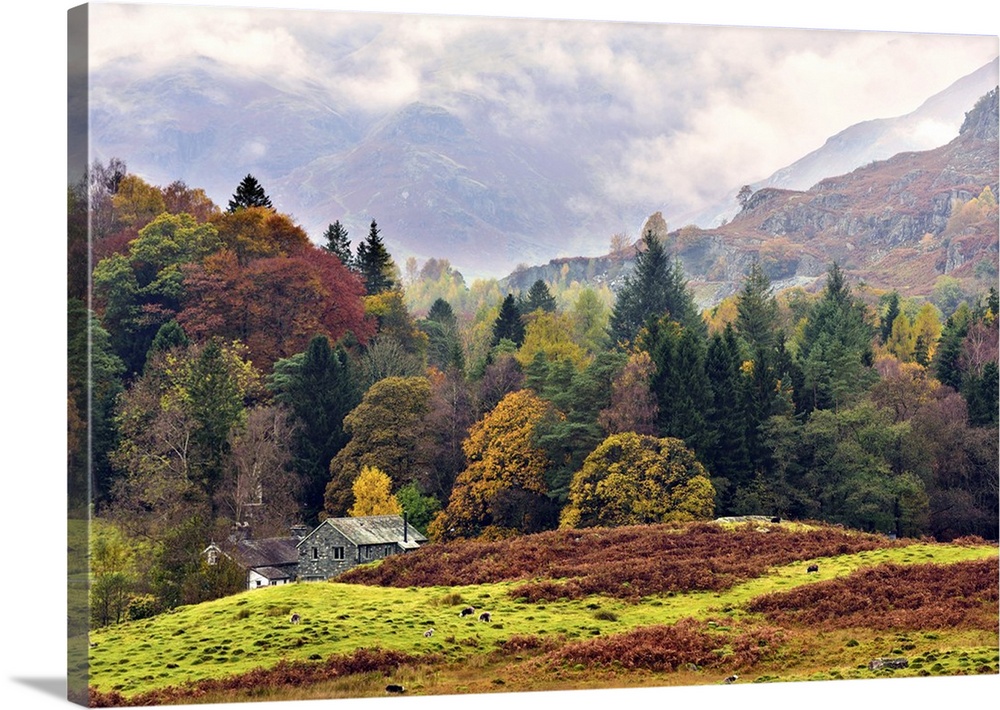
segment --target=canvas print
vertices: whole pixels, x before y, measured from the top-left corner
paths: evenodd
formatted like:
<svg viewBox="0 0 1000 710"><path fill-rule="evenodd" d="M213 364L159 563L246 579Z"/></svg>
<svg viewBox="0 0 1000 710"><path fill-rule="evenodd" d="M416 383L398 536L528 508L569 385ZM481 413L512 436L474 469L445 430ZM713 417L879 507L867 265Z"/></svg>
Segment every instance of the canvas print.
<svg viewBox="0 0 1000 710"><path fill-rule="evenodd" d="M468 694L936 677L998 674L998 37L984 36L104 3L69 11L68 431L69 699L92 707Z"/></svg>

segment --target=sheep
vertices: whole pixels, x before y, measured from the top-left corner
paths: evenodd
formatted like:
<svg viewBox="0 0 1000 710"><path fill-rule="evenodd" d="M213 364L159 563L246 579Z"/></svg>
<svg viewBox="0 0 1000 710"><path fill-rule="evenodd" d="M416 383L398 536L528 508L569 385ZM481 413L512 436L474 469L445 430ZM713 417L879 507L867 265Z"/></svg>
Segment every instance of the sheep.
<svg viewBox="0 0 1000 710"><path fill-rule="evenodd" d="M725 684L730 684L734 683L738 680L739 676L736 674L734 674L723 680L724 685Z"/></svg>
<svg viewBox="0 0 1000 710"><path fill-rule="evenodd" d="M301 616L297 613L293 613L290 617L290 623L293 624L299 624L301 620Z"/></svg>
<svg viewBox="0 0 1000 710"><path fill-rule="evenodd" d="M819 569L818 564L812 564L807 567L807 573L818 573Z"/></svg>
<svg viewBox="0 0 1000 710"><path fill-rule="evenodd" d="M781 518L777 516L773 517L770 522L773 524L777 524L781 523Z"/></svg>
<svg viewBox="0 0 1000 710"><path fill-rule="evenodd" d="M460 617L463 617L471 615L475 613L475 609L471 606L467 606L460 611Z"/></svg>
<svg viewBox="0 0 1000 710"><path fill-rule="evenodd" d="M426 638L430 638L432 635L433 637L434 629L426 629L428 630L424 631L423 636Z"/></svg>
<svg viewBox="0 0 1000 710"><path fill-rule="evenodd" d="M390 684L385 687L385 692L391 694L401 694L405 692L404 686L396 684Z"/></svg>
<svg viewBox="0 0 1000 710"><path fill-rule="evenodd" d="M491 621L491 616L490 612L483 612L478 616L479 621L483 622L487 622L487 623Z"/></svg>

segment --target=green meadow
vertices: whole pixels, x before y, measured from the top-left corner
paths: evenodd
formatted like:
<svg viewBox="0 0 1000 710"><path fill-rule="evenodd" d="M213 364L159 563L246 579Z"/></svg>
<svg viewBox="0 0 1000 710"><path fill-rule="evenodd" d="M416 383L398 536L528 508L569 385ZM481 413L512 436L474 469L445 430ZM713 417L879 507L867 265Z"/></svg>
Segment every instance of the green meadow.
<svg viewBox="0 0 1000 710"><path fill-rule="evenodd" d="M997 547L917 543L907 546L818 559L819 573L807 573L805 561L772 569L765 575L720 592L666 593L632 602L603 596L529 604L517 595L518 582L452 587L396 588L337 583L302 583L255 590L201 604L177 608L166 614L90 632L90 684L93 689L130 696L156 689L236 675L288 661L315 662L362 648L402 651L423 660L396 672L410 692L440 693L638 685L717 683L729 673L691 668L670 674L566 665L553 669L539 653L513 654L498 652L512 638L530 637L545 649L693 618L720 635L720 653L727 654L728 630L762 624L762 616L748 612L745 605L756 597L840 577L880 564L946 564L997 557ZM875 677L888 674L915 675L997 672L997 633L979 630L925 629L903 633L879 633L862 629L815 631L787 629L779 652L766 663L741 672L741 682ZM308 689L269 689L265 697L280 699L382 694L387 679L377 672L361 678L332 680ZM871 658L903 654L912 661L907 669L870 671L866 664ZM467 605L477 609L474 615L463 617L459 613ZM477 620L483 610L492 614L489 623ZM249 699L232 693L216 700Z"/></svg>

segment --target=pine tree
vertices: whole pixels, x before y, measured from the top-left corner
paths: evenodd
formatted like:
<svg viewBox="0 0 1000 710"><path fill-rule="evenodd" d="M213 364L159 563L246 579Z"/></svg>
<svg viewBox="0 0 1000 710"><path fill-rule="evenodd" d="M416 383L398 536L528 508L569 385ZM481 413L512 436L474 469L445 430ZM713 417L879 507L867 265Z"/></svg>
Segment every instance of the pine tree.
<svg viewBox="0 0 1000 710"><path fill-rule="evenodd" d="M680 263L669 258L663 246L652 230L648 230L643 238L644 249L637 254L634 271L627 276L624 284L618 294L609 325L612 338L619 343L631 342L650 319L656 319L666 315L685 326L704 333L704 326L684 278Z"/></svg>
<svg viewBox="0 0 1000 710"><path fill-rule="evenodd" d="M228 205L228 212L233 213L241 209L252 207L261 207L272 208L272 204L270 198L265 194L264 190L253 175L248 174L241 182Z"/></svg>
<svg viewBox="0 0 1000 710"><path fill-rule="evenodd" d="M752 264L737 298L737 309L736 332L745 342L752 356L759 351L768 351L774 348L778 316L778 307L776 299L771 292L771 282L757 261Z"/></svg>
<svg viewBox="0 0 1000 710"><path fill-rule="evenodd" d="M426 318L419 322L418 326L422 332L426 334L428 339L427 352L427 364L444 371L454 367L460 371L464 370L464 353L460 337L458 322L450 303L439 297L432 305Z"/></svg>
<svg viewBox="0 0 1000 710"><path fill-rule="evenodd" d="M875 330L865 319L866 307L862 301L854 297L841 269L835 262L830 268L822 298L811 307L799 349L799 362L802 369L805 387L797 393L799 411L809 412L815 409L839 408L865 389L875 375L871 368L873 361L872 342Z"/></svg>
<svg viewBox="0 0 1000 710"><path fill-rule="evenodd" d="M294 469L302 479L301 502L305 513L310 519L322 510L324 490L329 477L328 463L350 440L343 428L343 419L357 404L361 397L352 379L346 351L341 347L332 348L326 336L316 335L308 344L306 351L275 363L274 372L269 380L269 387L275 394L275 401L290 407L296 426Z"/></svg>
<svg viewBox="0 0 1000 710"><path fill-rule="evenodd" d="M717 498L716 502L719 514L727 515L731 512L734 493L752 480L752 467L748 448L747 433L750 424L745 406L745 389L739 345L733 328L728 324L724 332L713 336L708 347L705 363L705 369L711 388L711 404L706 415L706 424L712 433L712 444L700 453L700 458L712 476Z"/></svg>
<svg viewBox="0 0 1000 710"><path fill-rule="evenodd" d="M491 346L497 346L502 339L509 340L519 347L524 342L525 332L525 327L521 319L521 313L512 294L508 294L501 305L499 314L493 325L493 335Z"/></svg>
<svg viewBox="0 0 1000 710"><path fill-rule="evenodd" d="M367 295L374 295L393 289L396 285L393 277L394 263L381 238L376 221L373 218L367 238L358 245L355 263L357 269L365 283Z"/></svg>
<svg viewBox="0 0 1000 710"><path fill-rule="evenodd" d="M661 436L683 439L687 446L699 452L711 445L711 433L705 425L705 415L709 407L711 394L704 366L705 354L705 342L701 335L665 316L656 321L651 321L640 342L640 346L649 353L656 368L651 379L651 391L655 394L658 404L658 431Z"/></svg>
<svg viewBox="0 0 1000 710"><path fill-rule="evenodd" d="M892 291L887 298L888 301L885 314L881 317L880 334L883 345L888 342L891 336L894 323L900 312L899 307L899 296L896 291Z"/></svg>
<svg viewBox="0 0 1000 710"><path fill-rule="evenodd" d="M543 280L539 279L530 287L527 297L524 303L524 313L530 313L540 309L545 312L554 312L556 309L556 300Z"/></svg>
<svg viewBox="0 0 1000 710"><path fill-rule="evenodd" d="M353 257L347 231L338 220L329 226L323 235L326 243L322 245L324 249L338 257L344 265L349 268L353 266Z"/></svg>

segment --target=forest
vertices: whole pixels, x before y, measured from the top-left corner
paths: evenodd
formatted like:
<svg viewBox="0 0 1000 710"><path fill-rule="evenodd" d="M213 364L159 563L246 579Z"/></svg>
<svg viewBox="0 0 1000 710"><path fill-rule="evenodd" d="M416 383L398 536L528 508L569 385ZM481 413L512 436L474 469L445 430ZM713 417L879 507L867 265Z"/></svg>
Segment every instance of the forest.
<svg viewBox="0 0 1000 710"><path fill-rule="evenodd" d="M544 530L690 521L749 514L828 522L886 535L950 540L971 535L995 540L998 523L998 291L930 299L873 290L830 263L822 289L774 292L764 267L754 263L737 293L705 312L698 309L679 263L652 229L633 246L635 267L616 291L560 280L509 293L497 279L466 282L445 257L397 265L374 220L356 246L338 220L315 243L291 216L278 212L254 176L242 179L225 209L183 182L154 187L112 158L69 189L68 360L68 462L71 511L91 516L91 624L101 627L239 591L243 575L233 566L204 564L199 552L243 526L259 538L285 535L292 523L314 524L328 516L405 513L434 543L462 537L494 542ZM987 187L971 207L997 214L997 202Z"/></svg>

